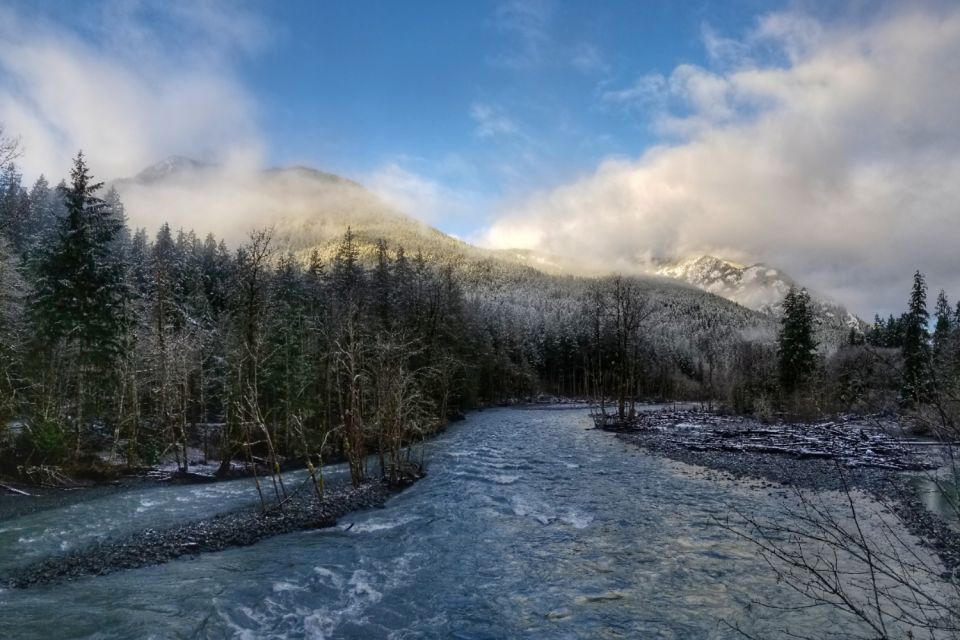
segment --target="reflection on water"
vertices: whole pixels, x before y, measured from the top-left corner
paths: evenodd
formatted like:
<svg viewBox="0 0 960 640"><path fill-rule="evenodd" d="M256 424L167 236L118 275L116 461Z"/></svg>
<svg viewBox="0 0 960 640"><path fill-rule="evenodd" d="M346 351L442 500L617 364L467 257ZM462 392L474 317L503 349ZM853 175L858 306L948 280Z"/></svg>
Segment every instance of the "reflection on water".
<svg viewBox="0 0 960 640"><path fill-rule="evenodd" d="M915 474L909 479L909 485L929 510L938 515L955 527L960 528L960 462L954 461L948 463L943 467L935 471Z"/></svg>
<svg viewBox="0 0 960 640"><path fill-rule="evenodd" d="M830 610L747 608L756 599L786 607L799 602L795 594L777 583L754 549L715 524L734 507L759 517L779 514L779 497L686 473L594 429L586 410L498 410L475 414L428 445L429 476L379 509L346 517L337 528L281 536L247 547L66 584L0 593L0 638L463 638L741 638L719 620L737 621L759 638L784 637L784 630L821 637L823 629L838 631L851 623ZM0 524L0 568L106 535L203 515L250 500L250 481L217 485L139 490L11 519Z"/></svg>

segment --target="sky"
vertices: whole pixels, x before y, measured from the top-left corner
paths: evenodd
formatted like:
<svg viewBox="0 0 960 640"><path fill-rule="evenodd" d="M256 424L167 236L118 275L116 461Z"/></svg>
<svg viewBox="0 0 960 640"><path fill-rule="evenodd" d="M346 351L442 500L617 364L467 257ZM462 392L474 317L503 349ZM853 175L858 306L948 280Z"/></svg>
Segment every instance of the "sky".
<svg viewBox="0 0 960 640"><path fill-rule="evenodd" d="M171 154L248 168L302 164L353 178L410 214L462 239L494 247L523 247L578 260L585 266L629 270L649 261L707 252L745 262L767 261L865 316L902 309L914 269L925 271L932 287L960 293L960 83L960 6L956 2L776 1L561 0L193 2L138 1L72 2L0 0L0 124L22 140L24 175L63 176L76 149L83 148L99 178L127 177Z"/></svg>

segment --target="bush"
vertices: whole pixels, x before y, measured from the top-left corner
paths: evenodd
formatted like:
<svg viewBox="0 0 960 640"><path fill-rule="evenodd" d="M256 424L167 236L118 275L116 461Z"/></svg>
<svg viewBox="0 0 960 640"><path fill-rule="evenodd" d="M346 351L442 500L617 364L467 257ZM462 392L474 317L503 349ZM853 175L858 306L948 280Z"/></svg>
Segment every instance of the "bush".
<svg viewBox="0 0 960 640"><path fill-rule="evenodd" d="M149 435L140 438L136 443L136 455L141 464L151 466L159 464L164 449L161 440L157 437Z"/></svg>
<svg viewBox="0 0 960 640"><path fill-rule="evenodd" d="M57 464L61 462L67 457L68 449L67 436L59 423L51 420L39 420L26 424L17 439L16 448L23 458L32 460L41 464Z"/></svg>

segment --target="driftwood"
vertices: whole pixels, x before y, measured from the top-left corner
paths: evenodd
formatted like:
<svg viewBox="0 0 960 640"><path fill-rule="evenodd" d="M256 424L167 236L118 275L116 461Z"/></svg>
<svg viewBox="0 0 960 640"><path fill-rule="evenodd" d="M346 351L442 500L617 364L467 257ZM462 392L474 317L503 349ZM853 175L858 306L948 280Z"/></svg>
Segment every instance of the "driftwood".
<svg viewBox="0 0 960 640"><path fill-rule="evenodd" d="M27 492L8 485L4 484L0 484L0 488L16 495L25 496L32 496Z"/></svg>
<svg viewBox="0 0 960 640"><path fill-rule="evenodd" d="M852 421L836 421L807 424L788 424L766 425L736 417L727 417L699 411L662 411L639 414L630 425L598 426L613 431L659 431L664 439L672 445L700 452L712 451L734 453L761 453L782 455L800 459L818 458L835 460L847 467L870 467L901 471L927 470L937 468L937 464L923 456L916 455L910 448L914 443Z"/></svg>

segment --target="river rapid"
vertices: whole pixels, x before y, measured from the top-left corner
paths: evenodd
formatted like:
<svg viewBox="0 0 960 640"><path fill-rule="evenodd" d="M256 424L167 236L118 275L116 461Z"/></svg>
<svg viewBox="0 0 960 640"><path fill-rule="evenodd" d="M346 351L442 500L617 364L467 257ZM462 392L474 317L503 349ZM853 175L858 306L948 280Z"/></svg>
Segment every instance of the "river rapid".
<svg viewBox="0 0 960 640"><path fill-rule="evenodd" d="M716 524L734 510L776 518L782 504L779 491L712 479L696 469L656 458L592 428L586 408L498 409L475 413L426 445L428 477L390 500L385 508L348 515L335 528L275 537L256 545L58 585L0 591L0 639L97 638L461 638L742 638L721 620L737 623L761 638L783 637L784 631L828 638L854 624L831 610L773 610L749 604L754 600L785 606L802 602L776 579L753 547ZM0 520L0 571L106 537L208 516L255 501L252 479L201 486L150 486L51 506ZM332 469L332 479L343 479L343 470Z"/></svg>

